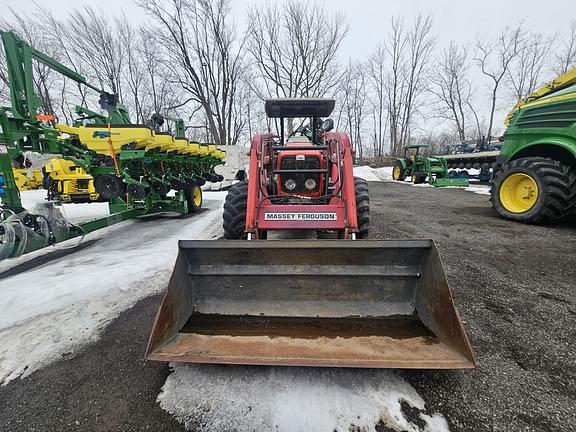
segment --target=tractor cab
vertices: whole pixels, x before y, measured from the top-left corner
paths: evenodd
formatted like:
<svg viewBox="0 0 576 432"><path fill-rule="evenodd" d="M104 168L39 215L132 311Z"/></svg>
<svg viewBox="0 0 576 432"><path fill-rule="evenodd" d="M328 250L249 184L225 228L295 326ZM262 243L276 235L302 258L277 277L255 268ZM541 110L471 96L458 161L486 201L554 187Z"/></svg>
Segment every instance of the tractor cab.
<svg viewBox="0 0 576 432"><path fill-rule="evenodd" d="M285 199L290 198L302 199L294 195L318 198L329 194L329 187L333 187L328 180L334 161L333 152L327 151L330 145L325 139L324 134L334 128L332 119L321 120L330 115L334 108L335 103L334 99L273 99L265 101L265 110L268 117L279 119L280 127L280 135L277 141L270 146L269 151L270 158L269 183L270 195ZM286 132L285 122L289 118L292 124L296 118L301 120L300 125L291 131Z"/></svg>
<svg viewBox="0 0 576 432"><path fill-rule="evenodd" d="M270 99L265 101L265 109L267 117L280 119L280 144L283 145L290 143L301 142L317 143L322 142L322 134L333 129L333 123L332 119L321 120L324 117L328 117L333 111L335 104L335 99L329 99L313 98L303 99L283 98L285 99ZM285 130L285 119L302 119L301 124L296 128L286 137Z"/></svg>
<svg viewBox="0 0 576 432"><path fill-rule="evenodd" d="M422 148L428 148L429 146L425 144L419 144L417 145L407 145L403 147L404 151L404 158L406 159L407 157L413 160L415 160L419 155L421 147ZM414 152L410 154L408 152L412 150L414 150Z"/></svg>

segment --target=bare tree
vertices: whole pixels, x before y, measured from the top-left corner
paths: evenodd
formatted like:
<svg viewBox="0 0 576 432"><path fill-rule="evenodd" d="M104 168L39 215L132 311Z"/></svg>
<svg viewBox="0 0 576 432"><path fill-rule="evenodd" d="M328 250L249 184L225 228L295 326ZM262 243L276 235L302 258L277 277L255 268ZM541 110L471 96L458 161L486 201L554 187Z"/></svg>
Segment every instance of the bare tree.
<svg viewBox="0 0 576 432"><path fill-rule="evenodd" d="M513 90L513 96L518 100L523 99L535 90L542 80L542 76L545 71L546 66L550 63L549 53L555 40L554 36L547 37L540 33L532 33L523 39L518 54L510 64L507 72L509 80Z"/></svg>
<svg viewBox="0 0 576 432"><path fill-rule="evenodd" d="M474 59L480 67L483 74L491 80L491 104L487 134L487 138L490 142L493 127L493 123L499 88L513 60L520 52L522 45L522 26L521 24L513 28L507 27L501 31L496 41L482 40L477 41L476 47L477 51Z"/></svg>
<svg viewBox="0 0 576 432"><path fill-rule="evenodd" d="M13 31L17 34L29 44L52 57L58 59L58 53L45 38L45 34L41 29L37 29L29 23L34 20L35 16L27 16L21 15L10 8L11 18L0 18L0 30ZM54 84L56 79L54 71L49 67L38 61L32 60L33 76L35 91L41 102L41 109L46 113L54 114L57 101L54 96L56 88ZM7 74L0 74L3 76L2 80L8 87L8 79Z"/></svg>
<svg viewBox="0 0 576 432"><path fill-rule="evenodd" d="M430 91L438 103L438 107L435 112L435 116L448 120L454 124L456 128L458 139L462 142L466 140L467 120L471 105L472 86L468 76L468 68L467 59L468 53L465 47L459 47L452 41L447 49L443 50L431 76L431 82Z"/></svg>
<svg viewBox="0 0 576 432"><path fill-rule="evenodd" d="M573 68L576 68L576 20L571 22L567 38L563 41L564 43L560 50L556 55L556 62L558 66L556 67L555 72L559 75L564 73Z"/></svg>
<svg viewBox="0 0 576 432"><path fill-rule="evenodd" d="M163 45L177 82L188 95L188 101L194 102L202 108L211 138L217 143L231 145L236 144L239 136L237 132L238 128L234 121L233 111L239 83L244 72L243 50L244 42L236 37L235 30L229 19L230 9L230 0L141 0L140 4L160 25L157 34L158 42Z"/></svg>
<svg viewBox="0 0 576 432"><path fill-rule="evenodd" d="M369 98L372 107L373 131L373 137L374 157L382 157L384 153L384 142L387 128L388 116L386 106L386 49L380 44L367 60L367 78L371 92Z"/></svg>
<svg viewBox="0 0 576 432"><path fill-rule="evenodd" d="M100 87L116 94L122 99L123 77L122 70L128 49L124 44L120 35L124 20L120 17L115 17L111 21L105 11L88 6L73 11L63 24L66 35L65 43L67 49L73 57L75 64L81 63L81 68L92 78L97 80Z"/></svg>
<svg viewBox="0 0 576 432"><path fill-rule="evenodd" d="M321 3L289 0L281 5L271 2L259 7L254 7L249 11L248 48L258 72L262 89L255 88L262 98L269 97L321 97L333 92L339 80L337 53L343 39L348 31L342 13L329 14ZM291 130L291 123L289 123L289 133Z"/></svg>
<svg viewBox="0 0 576 432"><path fill-rule="evenodd" d="M143 118L148 119L153 113L158 113L167 116L176 116L176 110L185 105L186 99L184 98L181 86L175 84L175 75L163 59L166 55L162 46L158 45L155 37L153 33L147 29L140 29L139 34L139 42L137 46L137 52L140 57L146 78L143 107Z"/></svg>
<svg viewBox="0 0 576 432"><path fill-rule="evenodd" d="M358 161L362 162L364 156L364 152L362 138L362 126L365 115L366 96L365 75L363 65L360 63L350 61L346 70L342 77L342 89L343 97L342 106L346 121L346 127L351 137L354 150Z"/></svg>
<svg viewBox="0 0 576 432"><path fill-rule="evenodd" d="M119 42L123 45L125 53L123 65L121 69L122 81L127 89L127 94L124 93L124 102L129 98L132 111L135 115L132 120L138 123L143 123L146 119L144 116L144 102L146 98L147 84L146 80L147 76L140 52L140 34L128 21L123 14L117 20Z"/></svg>
<svg viewBox="0 0 576 432"><path fill-rule="evenodd" d="M385 46L391 61L391 69L386 84L388 96L388 105L390 128L389 127L392 154L397 155L401 152L401 148L409 142L412 124L417 111L417 103L419 98L424 92L425 75L435 43L432 33L432 19L430 15L426 16L419 15L411 27L407 29L402 19L392 18L391 31Z"/></svg>

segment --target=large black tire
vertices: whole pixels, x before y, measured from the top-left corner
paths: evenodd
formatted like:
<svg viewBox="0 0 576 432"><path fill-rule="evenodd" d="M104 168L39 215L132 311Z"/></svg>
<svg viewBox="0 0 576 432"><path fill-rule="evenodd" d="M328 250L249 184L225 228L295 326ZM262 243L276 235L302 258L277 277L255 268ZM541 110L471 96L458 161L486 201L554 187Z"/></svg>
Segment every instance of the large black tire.
<svg viewBox="0 0 576 432"><path fill-rule="evenodd" d="M541 157L528 157L514 160L505 164L495 174L494 181L491 191L491 199L493 207L500 216L504 218L525 223L538 224L545 224L557 222L572 214L576 209L576 170L558 161ZM527 211L515 213L507 210L501 201L500 191L505 180L515 173L527 174L535 181L538 189L536 201Z"/></svg>
<svg viewBox="0 0 576 432"><path fill-rule="evenodd" d="M406 177L406 171L400 160L396 160L393 166L392 174L393 180L400 181L404 181Z"/></svg>
<svg viewBox="0 0 576 432"><path fill-rule="evenodd" d="M225 238L231 240L246 239L245 229L247 208L248 182L246 181L242 181L230 187L225 199L223 217L223 226Z"/></svg>
<svg viewBox="0 0 576 432"><path fill-rule="evenodd" d="M369 236L370 205L368 185L365 179L354 177L357 219L359 232L357 234L357 239L365 239Z"/></svg>

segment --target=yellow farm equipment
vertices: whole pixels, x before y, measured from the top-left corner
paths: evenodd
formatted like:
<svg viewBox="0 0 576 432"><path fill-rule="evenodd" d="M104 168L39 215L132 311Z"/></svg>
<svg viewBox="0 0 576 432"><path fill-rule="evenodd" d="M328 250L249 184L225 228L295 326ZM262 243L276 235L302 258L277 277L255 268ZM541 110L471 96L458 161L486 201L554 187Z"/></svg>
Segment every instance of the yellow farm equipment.
<svg viewBox="0 0 576 432"><path fill-rule="evenodd" d="M58 199L64 202L87 202L99 200L99 195L95 190L93 177L87 173L82 167L76 165L71 161L63 159L51 159L46 165L44 169L48 177L46 185L50 199Z"/></svg>
<svg viewBox="0 0 576 432"><path fill-rule="evenodd" d="M39 170L34 170L28 173L28 169L24 168L13 168L14 178L17 186L20 191L38 189L42 187L42 172Z"/></svg>
<svg viewBox="0 0 576 432"><path fill-rule="evenodd" d="M130 145L134 149L144 149L146 146L155 142L154 131L145 125L123 124L102 125L94 125L88 124L84 126L75 127L64 125L56 125L56 129L69 134L78 136L81 143L94 152L105 155L110 156L120 153L124 146Z"/></svg>

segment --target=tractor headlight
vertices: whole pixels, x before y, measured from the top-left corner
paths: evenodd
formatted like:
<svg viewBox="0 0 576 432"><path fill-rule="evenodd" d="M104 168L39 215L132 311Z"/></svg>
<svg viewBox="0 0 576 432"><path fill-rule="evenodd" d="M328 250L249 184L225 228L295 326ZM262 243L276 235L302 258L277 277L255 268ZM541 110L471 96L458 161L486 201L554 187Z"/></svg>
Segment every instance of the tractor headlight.
<svg viewBox="0 0 576 432"><path fill-rule="evenodd" d="M315 180L312 178L310 178L306 180L304 185L307 190L313 190L315 189L317 184Z"/></svg>
<svg viewBox="0 0 576 432"><path fill-rule="evenodd" d="M297 185L296 181L293 179L289 179L285 181L284 185L286 188L286 189L291 191L295 189Z"/></svg>

